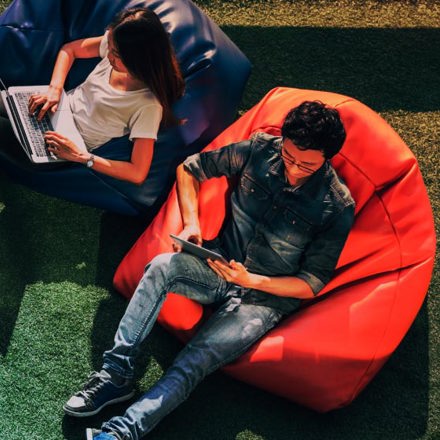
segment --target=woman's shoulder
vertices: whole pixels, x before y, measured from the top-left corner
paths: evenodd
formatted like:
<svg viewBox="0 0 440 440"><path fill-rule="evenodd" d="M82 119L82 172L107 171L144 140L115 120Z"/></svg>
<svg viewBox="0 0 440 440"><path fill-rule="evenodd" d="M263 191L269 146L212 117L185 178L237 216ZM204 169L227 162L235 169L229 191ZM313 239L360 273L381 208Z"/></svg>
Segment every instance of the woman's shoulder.
<svg viewBox="0 0 440 440"><path fill-rule="evenodd" d="M108 54L108 29L104 34L101 41L99 49L99 53L101 58L106 59L106 58Z"/></svg>
<svg viewBox="0 0 440 440"><path fill-rule="evenodd" d="M131 114L130 120L136 120L140 119L145 120L151 119L153 117L162 117L163 108L155 96L147 89L142 93L137 93L131 97L130 104L129 106L130 110L127 109Z"/></svg>
<svg viewBox="0 0 440 440"><path fill-rule="evenodd" d="M162 106L157 98L151 91L149 88L144 88L146 89L138 90L136 94L139 100L140 105L144 107L158 108L162 109Z"/></svg>

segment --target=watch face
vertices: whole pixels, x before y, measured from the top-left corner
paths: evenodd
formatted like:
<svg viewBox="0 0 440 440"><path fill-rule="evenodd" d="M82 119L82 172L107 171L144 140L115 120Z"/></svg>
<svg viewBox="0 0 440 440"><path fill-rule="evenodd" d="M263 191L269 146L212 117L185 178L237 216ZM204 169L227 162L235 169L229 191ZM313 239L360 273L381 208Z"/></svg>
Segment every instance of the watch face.
<svg viewBox="0 0 440 440"><path fill-rule="evenodd" d="M94 163L93 160L88 160L86 165L88 165L86 166L90 168L92 167Z"/></svg>

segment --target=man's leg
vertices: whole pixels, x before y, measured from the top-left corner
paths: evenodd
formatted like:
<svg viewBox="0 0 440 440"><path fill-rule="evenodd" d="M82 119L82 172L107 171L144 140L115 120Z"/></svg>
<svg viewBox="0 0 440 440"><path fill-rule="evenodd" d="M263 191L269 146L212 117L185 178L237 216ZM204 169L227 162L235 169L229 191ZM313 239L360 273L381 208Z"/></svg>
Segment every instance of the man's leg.
<svg viewBox="0 0 440 440"><path fill-rule="evenodd" d="M128 379L133 378L134 361L141 343L150 332L156 320L162 305L166 297L167 292L172 291L203 304L210 304L221 300L228 288L228 284L214 273L205 263L198 258L186 253L179 253L175 254L163 254L153 259L149 265L134 294L120 323L114 339L114 345L112 349L104 353L104 369L115 373L120 377Z"/></svg>
<svg viewBox="0 0 440 440"><path fill-rule="evenodd" d="M186 399L199 382L207 375L222 366L232 361L248 350L250 346L269 330L278 323L282 316L279 312L267 307L245 304L241 304L240 298L230 298L224 305L220 307L182 351L162 378L141 398L131 406L122 417L115 417L103 425L102 430L110 432L115 432L124 440L137 440L150 431L164 417Z"/></svg>
<svg viewBox="0 0 440 440"><path fill-rule="evenodd" d="M134 394L131 383L133 376L134 362L141 343L152 329L168 291L174 291L204 304L213 303L223 298L228 289L228 283L219 277L202 261L196 257L185 253L159 255L151 261L133 296L121 321L115 336L114 345L112 349L104 353L103 371L92 374L83 389L70 398L64 407L64 411L69 415L81 417L93 415L100 411L106 405L126 400Z"/></svg>

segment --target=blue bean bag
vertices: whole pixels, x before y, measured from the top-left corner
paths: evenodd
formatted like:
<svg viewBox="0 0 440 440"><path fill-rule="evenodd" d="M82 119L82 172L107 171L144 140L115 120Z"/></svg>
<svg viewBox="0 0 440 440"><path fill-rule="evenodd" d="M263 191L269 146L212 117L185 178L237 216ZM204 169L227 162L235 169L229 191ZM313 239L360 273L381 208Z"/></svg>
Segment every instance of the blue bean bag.
<svg viewBox="0 0 440 440"><path fill-rule="evenodd" d="M23 167L5 153L0 146L0 169L5 171L19 182L46 194L124 214L133 215L145 212L167 194L173 179L176 165L185 157L201 149L233 121L250 69L250 62L219 28L197 7L189 0L145 0L141 1L119 0L15 0L0 17L0 76L7 85L48 84L59 48L67 41L103 34L107 25L118 11L127 7L146 6L156 12L170 35L186 82L186 93L174 106L176 116L187 120L186 125L160 130L150 171L145 182L139 186L108 177L77 164L69 164L61 168L42 171ZM110 159L130 160L132 145L125 136L111 141L95 150L97 154ZM76 61L66 81L66 90L73 88L83 81L99 60L94 59Z"/></svg>

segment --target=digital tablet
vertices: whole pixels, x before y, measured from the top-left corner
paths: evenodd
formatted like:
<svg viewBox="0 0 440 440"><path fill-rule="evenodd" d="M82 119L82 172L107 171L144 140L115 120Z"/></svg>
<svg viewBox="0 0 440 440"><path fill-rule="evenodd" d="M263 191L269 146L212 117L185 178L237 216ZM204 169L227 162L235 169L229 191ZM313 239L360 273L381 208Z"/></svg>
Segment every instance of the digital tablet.
<svg viewBox="0 0 440 440"><path fill-rule="evenodd" d="M180 238L173 234L170 234L170 236L175 242L181 246L183 251L187 252L204 259L219 260L227 264L229 262L220 254L205 248L197 245L189 241Z"/></svg>

